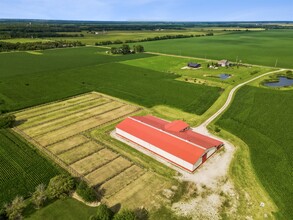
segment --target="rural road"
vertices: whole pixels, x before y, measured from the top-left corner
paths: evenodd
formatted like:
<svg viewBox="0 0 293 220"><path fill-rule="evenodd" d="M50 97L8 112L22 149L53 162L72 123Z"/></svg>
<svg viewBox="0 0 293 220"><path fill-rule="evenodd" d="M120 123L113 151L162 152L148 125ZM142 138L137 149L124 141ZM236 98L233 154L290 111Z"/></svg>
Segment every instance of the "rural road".
<svg viewBox="0 0 293 220"><path fill-rule="evenodd" d="M206 133L207 133L207 126L215 119L227 109L233 99L233 97L236 91L241 87L255 80L267 75L275 73L284 71L286 69L281 69L279 70L268 72L253 78L240 84L239 84L233 88L230 92L226 101L224 105L214 114L200 125L197 127L193 129Z"/></svg>

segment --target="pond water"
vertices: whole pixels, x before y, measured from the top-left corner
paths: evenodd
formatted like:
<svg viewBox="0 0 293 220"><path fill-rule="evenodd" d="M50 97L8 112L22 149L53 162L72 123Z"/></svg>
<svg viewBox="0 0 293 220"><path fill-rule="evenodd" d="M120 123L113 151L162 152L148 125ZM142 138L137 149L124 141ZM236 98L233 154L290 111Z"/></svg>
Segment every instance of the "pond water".
<svg viewBox="0 0 293 220"><path fill-rule="evenodd" d="M278 79L280 81L276 82L272 82L264 83L265 86L272 87L283 87L293 85L293 79L288 78L283 76L282 76L278 77Z"/></svg>
<svg viewBox="0 0 293 220"><path fill-rule="evenodd" d="M224 80L229 78L232 76L230 74L224 73L219 75L220 79Z"/></svg>

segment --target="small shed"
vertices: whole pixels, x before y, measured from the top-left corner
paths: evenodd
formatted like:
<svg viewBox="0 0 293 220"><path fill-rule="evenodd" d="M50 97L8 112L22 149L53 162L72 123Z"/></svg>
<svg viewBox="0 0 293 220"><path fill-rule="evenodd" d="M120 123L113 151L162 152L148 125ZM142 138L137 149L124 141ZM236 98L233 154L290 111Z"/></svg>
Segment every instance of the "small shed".
<svg viewBox="0 0 293 220"><path fill-rule="evenodd" d="M220 60L218 63L219 66L225 67L230 65L230 62L227 60Z"/></svg>
<svg viewBox="0 0 293 220"><path fill-rule="evenodd" d="M201 66L201 64L195 63L190 62L190 64L189 62L187 66L193 68L200 68Z"/></svg>

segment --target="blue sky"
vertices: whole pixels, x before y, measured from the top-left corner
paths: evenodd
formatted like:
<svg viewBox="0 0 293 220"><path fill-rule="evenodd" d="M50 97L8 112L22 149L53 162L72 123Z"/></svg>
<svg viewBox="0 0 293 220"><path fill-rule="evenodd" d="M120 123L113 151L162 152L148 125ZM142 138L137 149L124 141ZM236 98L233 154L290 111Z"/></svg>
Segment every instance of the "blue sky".
<svg viewBox="0 0 293 220"><path fill-rule="evenodd" d="M80 20L133 21L224 21L265 21L282 20L293 21L293 0L201 0L0 0L0 18L23 18L46 19Z"/></svg>

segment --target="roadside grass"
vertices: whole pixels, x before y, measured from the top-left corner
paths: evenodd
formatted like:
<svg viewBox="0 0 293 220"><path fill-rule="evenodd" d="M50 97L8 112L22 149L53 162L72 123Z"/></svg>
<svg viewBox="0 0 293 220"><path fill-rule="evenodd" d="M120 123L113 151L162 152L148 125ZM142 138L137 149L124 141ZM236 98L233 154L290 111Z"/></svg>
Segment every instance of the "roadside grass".
<svg viewBox="0 0 293 220"><path fill-rule="evenodd" d="M36 186L42 183L47 184L51 178L59 174L64 171L46 159L32 145L28 143L19 136L12 131L7 129L0 129L0 192L1 190L0 202L1 208L4 202L10 202L17 195L26 197L31 194L29 193L34 191Z"/></svg>
<svg viewBox="0 0 293 220"><path fill-rule="evenodd" d="M198 38L176 39L160 41L146 42L141 43L147 52L155 52L180 55L220 60L223 59L227 59L233 61L240 60L244 63L248 63L269 66L275 66L276 60L278 59L277 67L293 68L293 65L291 61L293 46L291 45L293 30L269 30L267 31L241 32L215 36Z"/></svg>
<svg viewBox="0 0 293 220"><path fill-rule="evenodd" d="M293 94L291 91L281 91L245 86L238 91L234 100L228 111L227 110L215 124L219 126L242 139L248 145L249 151L244 144L236 140L239 145L241 150L237 151L231 170L231 176L239 186L247 188L249 184L243 178L250 180L243 173L249 163L249 157L253 168L248 173L255 173L260 182L278 207L278 211L274 215L279 219L289 219L291 215L291 211L290 207L293 202L290 196L293 192L292 173L287 171L292 170L292 154L288 153L292 147L293 120L292 122ZM257 196L258 192L253 192L251 198L260 198L253 204L259 208L259 204L264 198ZM276 211L275 207L267 201L272 210Z"/></svg>

